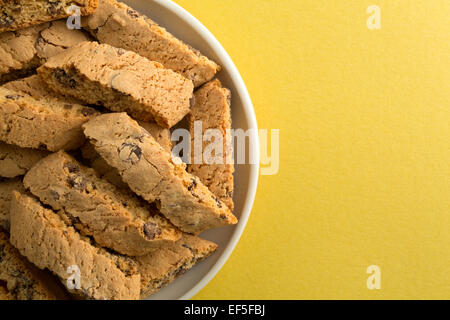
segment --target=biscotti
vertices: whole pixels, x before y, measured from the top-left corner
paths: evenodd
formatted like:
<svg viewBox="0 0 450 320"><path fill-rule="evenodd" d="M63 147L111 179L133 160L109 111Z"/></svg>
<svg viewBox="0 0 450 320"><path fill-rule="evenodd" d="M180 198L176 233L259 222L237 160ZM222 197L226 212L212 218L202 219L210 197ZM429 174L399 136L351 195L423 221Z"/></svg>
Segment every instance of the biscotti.
<svg viewBox="0 0 450 320"><path fill-rule="evenodd" d="M24 77L30 74L50 57L62 52L66 49L78 43L85 41L89 41L91 38L87 33L81 30L71 30L66 27L65 21L53 21L55 22L46 23L34 26L14 32L6 32L0 33L0 84L9 81Z"/></svg>
<svg viewBox="0 0 450 320"><path fill-rule="evenodd" d="M188 117L190 132L192 141L191 148L192 160L188 167L188 172L196 176L222 201L232 210L234 209L233 198L233 179L234 165L230 163L229 159L232 159L231 138L231 95L230 91L222 86L219 80L214 80L204 85L195 92L195 103ZM205 142L203 137L208 130L216 130L222 137L222 152L215 150L216 152L211 159L200 158L198 164L195 158L196 153L202 154L209 142ZM194 131L196 122L200 131L198 133ZM201 135L200 139L196 139L196 134Z"/></svg>
<svg viewBox="0 0 450 320"><path fill-rule="evenodd" d="M79 7L81 16L87 15L93 13L98 4L98 0L12 0L0 0L1 11L0 12L0 32L11 30L16 30L49 21L65 18L71 16L74 12L67 11L71 5L75 5Z"/></svg>
<svg viewBox="0 0 450 320"><path fill-rule="evenodd" d="M58 285L56 279L44 272L38 269L28 262L25 258L21 256L17 249L12 246L9 241L9 235L0 228L0 289L0 300L45 300L66 299L67 297ZM4 295L1 297L2 291Z"/></svg>
<svg viewBox="0 0 450 320"><path fill-rule="evenodd" d="M187 234L183 234L182 238L172 245L158 250L148 255L136 258L138 269L141 275L141 298L145 298L155 293L162 288L190 269L196 264L209 256L216 251L217 247L215 243Z"/></svg>
<svg viewBox="0 0 450 320"><path fill-rule="evenodd" d="M185 232L197 234L207 229L238 223L236 217L230 212L229 208L207 189L198 178L186 172L186 165L179 161L173 160L171 154L163 149L147 131L141 127L137 123L124 113L115 113L98 116L83 125L85 135L95 147L97 151L110 165L118 170L123 179L134 192L150 202L157 201L160 210L171 222Z"/></svg>
<svg viewBox="0 0 450 320"><path fill-rule="evenodd" d="M117 169L110 166L96 151L94 147L91 143L87 142L82 148L82 156L87 164L94 169L95 169L100 176L116 186L117 187L122 189L124 188L128 188L127 184L123 181ZM171 152L171 147L172 147L170 130L161 127L154 123L144 122L140 122L138 123L151 134L155 139L166 151Z"/></svg>
<svg viewBox="0 0 450 320"><path fill-rule="evenodd" d="M117 169L110 166L97 152L92 144L87 141L81 149L81 154L83 163L90 167L94 169L101 178L106 180L112 184L116 187L120 189L128 189L128 185L123 181Z"/></svg>
<svg viewBox="0 0 450 320"><path fill-rule="evenodd" d="M84 137L81 129L81 125L93 116L99 113L96 110L88 107L67 103L57 100L49 101L37 100L27 95L19 93L15 91L0 87L0 141L26 148L45 149L52 151L56 151L63 149L68 150L77 148L84 143Z"/></svg>
<svg viewBox="0 0 450 320"><path fill-rule="evenodd" d="M41 81L37 75L33 75L28 77L5 83L2 87L23 94L30 96L34 99L38 100L51 101L55 99L65 102L65 104L75 104L82 105L81 101L72 97L68 97L58 93L52 90L42 81Z"/></svg>
<svg viewBox="0 0 450 320"><path fill-rule="evenodd" d="M172 243L181 237L181 233L169 222L155 210L151 209L129 192L118 189L106 181L99 178L93 169L82 166L73 158L61 150L45 158L33 167L24 177L24 186L44 203L51 206L55 210L62 210L74 222L74 226L85 235L92 236L98 244L124 254L132 256L144 255L162 246Z"/></svg>
<svg viewBox="0 0 450 320"><path fill-rule="evenodd" d="M79 289L75 287L70 291L82 296L93 299L112 299L116 300L123 299L138 299L140 292L140 275L137 270L136 265L132 260L123 256L109 252L93 244L89 238L81 236L69 223L54 212L42 206L39 201L27 195L14 192L11 207L11 217L10 242L31 262L41 269L47 268L60 278L65 285L72 276L74 270L79 270Z"/></svg>
<svg viewBox="0 0 450 320"><path fill-rule="evenodd" d="M102 43L106 43L110 45L128 50L134 51L150 60L155 61L193 81L196 87L212 79L220 69L216 63L210 60L195 49L176 38L149 18L140 14L125 4L114 0L100 0L98 10L92 15L87 18L83 25L96 38Z"/></svg>
<svg viewBox="0 0 450 320"><path fill-rule="evenodd" d="M154 120L162 127L169 128L176 124L189 112L193 95L193 85L191 81L156 62L151 61L131 51L116 48L106 44L99 44L95 42L83 42L50 59L38 69L39 76L54 90L62 94L72 96L90 104L100 104L113 111L123 111L142 121Z"/></svg>
<svg viewBox="0 0 450 320"><path fill-rule="evenodd" d="M10 204L12 197L12 192L15 190L21 192L25 191L21 178L14 178L16 179L11 179L0 181L0 227L9 232L10 224Z"/></svg>
<svg viewBox="0 0 450 320"><path fill-rule="evenodd" d="M36 163L41 159L49 154L47 151L26 148L22 148L14 145L10 145L0 141L0 177L11 178L23 175Z"/></svg>
<svg viewBox="0 0 450 320"><path fill-rule="evenodd" d="M150 122L138 121L138 124L150 133L153 137L167 152L171 152L172 147L171 134L170 130L159 126L155 123L154 122Z"/></svg>

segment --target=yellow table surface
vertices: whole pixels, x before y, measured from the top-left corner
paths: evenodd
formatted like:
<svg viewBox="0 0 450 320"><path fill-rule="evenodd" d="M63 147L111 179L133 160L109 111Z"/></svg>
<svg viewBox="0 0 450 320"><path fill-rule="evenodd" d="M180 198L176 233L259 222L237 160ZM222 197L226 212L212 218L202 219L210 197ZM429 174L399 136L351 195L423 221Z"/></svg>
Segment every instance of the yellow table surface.
<svg viewBox="0 0 450 320"><path fill-rule="evenodd" d="M280 129L280 170L276 176L261 176L255 203L248 225L237 247L221 271L195 298L200 299L339 299L450 298L450 0L356 1L339 0L176 0L207 26L223 45L239 68L254 103L259 128ZM381 8L381 30L368 30L366 8L374 4ZM366 268L375 264L381 268L381 290L368 290Z"/></svg>

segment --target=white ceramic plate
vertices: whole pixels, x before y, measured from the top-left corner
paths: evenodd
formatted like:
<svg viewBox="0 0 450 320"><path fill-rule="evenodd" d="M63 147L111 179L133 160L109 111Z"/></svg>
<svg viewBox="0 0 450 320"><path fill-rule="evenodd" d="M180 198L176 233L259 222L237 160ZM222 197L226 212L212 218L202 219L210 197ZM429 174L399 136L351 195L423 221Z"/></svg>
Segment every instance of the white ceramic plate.
<svg viewBox="0 0 450 320"><path fill-rule="evenodd" d="M236 165L235 178L235 214L239 219L239 225L210 230L202 234L200 237L213 241L219 245L218 251L212 256L201 263L149 299L189 299L199 291L214 277L224 264L238 242L250 214L256 192L259 170L259 146L257 134L257 124L252 104L246 87L238 71L229 56L220 44L208 30L196 19L181 7L169 0L122 0L127 4L142 13L150 17L173 34L187 43L198 49L204 54L220 64L223 69L217 76L232 93L232 112L234 129L240 128L244 130L255 129L255 134L250 137L253 143L248 149L249 154L253 154L256 164Z"/></svg>

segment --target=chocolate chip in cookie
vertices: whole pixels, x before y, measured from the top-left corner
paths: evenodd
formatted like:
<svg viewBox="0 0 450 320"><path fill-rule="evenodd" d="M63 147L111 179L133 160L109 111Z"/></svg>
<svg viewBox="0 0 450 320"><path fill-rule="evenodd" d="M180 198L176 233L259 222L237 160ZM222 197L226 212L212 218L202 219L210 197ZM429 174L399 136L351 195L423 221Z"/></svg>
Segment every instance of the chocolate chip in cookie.
<svg viewBox="0 0 450 320"><path fill-rule="evenodd" d="M86 107L82 109L81 112L83 115L84 116L90 116L96 113L96 110L95 110L91 108Z"/></svg>
<svg viewBox="0 0 450 320"><path fill-rule="evenodd" d="M53 71L53 75L56 80L60 83L72 89L76 87L76 81L70 77L64 69L63 69L58 68Z"/></svg>
<svg viewBox="0 0 450 320"><path fill-rule="evenodd" d="M48 14L53 15L59 14L62 10L62 9L60 6L60 4L61 2L57 0L51 1L53 0L48 0L48 6L46 10Z"/></svg>
<svg viewBox="0 0 450 320"><path fill-rule="evenodd" d="M54 190L50 190L50 197L54 200L59 200L60 198L60 197L59 193Z"/></svg>
<svg viewBox="0 0 450 320"><path fill-rule="evenodd" d="M127 14L133 18L137 18L141 16L140 13L139 13L136 11L130 8L127 9Z"/></svg>
<svg viewBox="0 0 450 320"><path fill-rule="evenodd" d="M69 173L75 173L79 172L80 169L78 165L77 165L73 163L69 162L64 165L64 168L67 168Z"/></svg>
<svg viewBox="0 0 450 320"><path fill-rule="evenodd" d="M153 240L155 237L160 235L161 234L161 230L159 226L154 223L149 222L143 225L143 231L145 235L148 240Z"/></svg>
<svg viewBox="0 0 450 320"><path fill-rule="evenodd" d="M142 156L142 150L138 145L131 143L123 143L121 147L118 149L119 157L122 161L127 162L131 162L133 165L139 162Z"/></svg>
<svg viewBox="0 0 450 320"><path fill-rule="evenodd" d="M76 188L74 189L82 190L86 188L87 182L86 178L81 175L74 175L76 176L68 177L67 181L71 187Z"/></svg>
<svg viewBox="0 0 450 320"><path fill-rule="evenodd" d="M197 185L197 183L195 179L192 179L192 181L190 185L188 187L188 191L190 191L196 187Z"/></svg>
<svg viewBox="0 0 450 320"><path fill-rule="evenodd" d="M5 98L9 100L16 100L20 98L21 98L25 97L21 95L6 95Z"/></svg>
<svg viewBox="0 0 450 320"><path fill-rule="evenodd" d="M0 16L0 26L3 27L7 27L14 23L15 19L6 13L4 11Z"/></svg>

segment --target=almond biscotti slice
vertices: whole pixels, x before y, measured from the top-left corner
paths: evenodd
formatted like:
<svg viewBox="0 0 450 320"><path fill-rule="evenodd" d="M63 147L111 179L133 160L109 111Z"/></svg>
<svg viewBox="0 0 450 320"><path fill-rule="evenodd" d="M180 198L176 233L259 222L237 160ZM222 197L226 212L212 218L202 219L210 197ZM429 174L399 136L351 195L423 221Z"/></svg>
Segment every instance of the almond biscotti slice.
<svg viewBox="0 0 450 320"><path fill-rule="evenodd" d="M65 104L75 104L82 105L83 103L79 100L72 97L65 96L56 92L52 90L47 86L45 82L41 81L37 75L33 75L28 77L5 83L2 87L11 90L30 96L37 100L51 101L55 99L65 102Z"/></svg>
<svg viewBox="0 0 450 320"><path fill-rule="evenodd" d="M12 246L9 241L9 234L4 231L0 228L0 288L2 289L4 296L1 300L55 300L68 299L67 295L55 279L50 275L45 272L38 269L21 256L17 249Z"/></svg>
<svg viewBox="0 0 450 320"><path fill-rule="evenodd" d="M112 249L120 253L132 256L144 255L162 246L172 243L181 237L181 233L164 217L134 196L131 192L118 189L106 181L98 177L94 170L81 165L73 158L61 150L45 158L33 167L24 177L24 186L44 203L51 206L55 210L63 210L68 217L74 221L74 225L82 234L91 236L101 245Z"/></svg>
<svg viewBox="0 0 450 320"><path fill-rule="evenodd" d="M50 57L62 52L68 48L84 41L89 41L91 38L87 33L81 30L71 30L67 28L65 19L34 26L13 32L6 32L0 33L0 84L9 81L24 77L30 74Z"/></svg>
<svg viewBox="0 0 450 320"><path fill-rule="evenodd" d="M0 181L0 227L9 232L10 224L10 205L12 194L14 190L21 192L25 191L21 178L14 178L16 179L11 179Z"/></svg>
<svg viewBox="0 0 450 320"><path fill-rule="evenodd" d="M172 35L149 18L140 14L125 4L114 0L99 0L99 7L94 14L88 17L83 23L83 27L91 32L92 35L102 43L106 43L116 47L136 52L150 60L155 61L193 81L196 87L212 79L220 69L218 65L203 55L197 50L186 44Z"/></svg>
<svg viewBox="0 0 450 320"><path fill-rule="evenodd" d="M124 188L128 188L127 184L123 181L117 169L112 167L96 152L95 147L91 143L87 142L81 149L82 153L82 157L85 159L89 166L96 170L99 175L113 184L117 187L122 189ZM154 123L146 122L140 122L138 123L151 134L155 139L166 151L171 152L172 147L170 129L163 128Z"/></svg>
<svg viewBox="0 0 450 320"><path fill-rule="evenodd" d="M123 300L139 299L140 290L140 277L135 262L124 256L109 252L93 243L89 238L81 236L73 227L70 221L61 217L53 211L44 207L39 201L30 196L14 192L11 207L11 216L10 241L28 260L41 269L47 268L60 278L63 284L67 284L69 280L78 276L80 281L73 281L80 285L79 289L75 287L70 291L73 293L90 299Z"/></svg>
<svg viewBox="0 0 450 320"><path fill-rule="evenodd" d="M71 16L75 12L69 12L68 9L71 5L75 5L79 7L81 15L85 16L94 12L98 5L98 0L12 0L0 0L1 11L0 12L0 32L11 30L17 30L34 25Z"/></svg>
<svg viewBox="0 0 450 320"><path fill-rule="evenodd" d="M79 105L67 103L56 99L49 101L37 100L29 96L19 92L0 87L0 141L26 148L42 149L46 149L50 151L57 151L61 149L69 150L79 148L84 142L84 137L81 129L81 125L91 118L99 113L94 109Z"/></svg>
<svg viewBox="0 0 450 320"><path fill-rule="evenodd" d="M184 233L181 239L173 244L160 249L145 256L135 258L141 277L141 298L145 298L155 293L170 283L200 262L208 257L216 251L217 247L215 243Z"/></svg>
<svg viewBox="0 0 450 320"><path fill-rule="evenodd" d="M123 111L142 121L154 120L162 127L169 128L177 123L189 112L193 95L193 85L191 81L156 62L151 61L131 51L116 48L106 44L99 44L95 42L85 42L71 48L60 54L51 58L42 66L38 70L39 76L54 90L62 94L72 96L90 104L100 104L113 111Z"/></svg>
<svg viewBox="0 0 450 320"><path fill-rule="evenodd" d="M107 162L111 166L118 170L123 179L134 192L150 202L158 202L160 210L171 222L183 231L196 234L208 229L237 223L237 219L231 212L228 207L215 196L202 184L198 178L186 172L186 166L180 161L173 160L171 154L163 149L147 131L138 125L139 124L124 113L114 113L99 116L91 120L83 126L85 134L98 152Z"/></svg>
<svg viewBox="0 0 450 320"><path fill-rule="evenodd" d="M234 209L233 196L234 185L233 180L234 164L227 164L227 158L232 159L231 138L231 95L230 91L222 86L219 80L214 80L204 85L195 92L195 104L192 108L188 118L190 132L192 141L191 146L192 151L198 150L201 156L205 147L211 142L205 142L203 138L195 139L196 134L202 137L207 131L212 129L217 131L222 137L222 153L217 153L213 155L214 159L205 160L200 158L201 163L196 163L194 152L192 152L192 161L188 166L188 172L196 176L222 201L232 210ZM196 122L199 129L198 133L195 132ZM198 145L194 144L198 140Z"/></svg>
<svg viewBox="0 0 450 320"><path fill-rule="evenodd" d="M83 163L92 168L96 171L100 178L106 180L112 184L116 187L120 189L128 189L128 185L123 181L117 169L110 166L97 152L94 147L90 142L86 142L84 146L81 149L81 154Z"/></svg>
<svg viewBox="0 0 450 320"><path fill-rule="evenodd" d="M0 142L0 177L11 178L23 175L36 163L41 159L45 157L49 154L47 151L26 148L22 148L14 145L7 144L3 142Z"/></svg>

